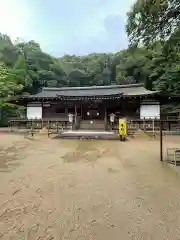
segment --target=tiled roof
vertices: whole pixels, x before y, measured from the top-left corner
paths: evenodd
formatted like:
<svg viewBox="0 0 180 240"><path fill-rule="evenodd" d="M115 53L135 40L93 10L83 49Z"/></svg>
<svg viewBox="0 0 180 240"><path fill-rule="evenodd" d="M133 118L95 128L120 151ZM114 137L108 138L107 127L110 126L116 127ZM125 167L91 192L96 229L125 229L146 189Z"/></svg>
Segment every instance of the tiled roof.
<svg viewBox="0 0 180 240"><path fill-rule="evenodd" d="M43 88L41 92L37 94L33 95L27 95L22 97L25 98L54 98L58 97L67 98L72 97L70 98L76 97L74 98L81 97L95 97L99 96L100 97L104 96L108 97L115 96L134 96L151 95L157 93L156 91L150 91L144 88L142 84L130 84L126 85L117 85L101 86L81 87L71 87L51 88Z"/></svg>

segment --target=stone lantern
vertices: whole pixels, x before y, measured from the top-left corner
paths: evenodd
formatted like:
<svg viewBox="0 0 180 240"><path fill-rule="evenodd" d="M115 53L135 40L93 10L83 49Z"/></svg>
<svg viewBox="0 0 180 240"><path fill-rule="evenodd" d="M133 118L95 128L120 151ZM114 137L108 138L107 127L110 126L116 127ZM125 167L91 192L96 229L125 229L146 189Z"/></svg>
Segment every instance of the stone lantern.
<svg viewBox="0 0 180 240"><path fill-rule="evenodd" d="M113 126L115 122L115 115L116 114L112 113L110 115L110 119L111 131L113 128Z"/></svg>
<svg viewBox="0 0 180 240"><path fill-rule="evenodd" d="M71 130L73 127L73 114L71 113L68 114L69 122L71 125Z"/></svg>
<svg viewBox="0 0 180 240"><path fill-rule="evenodd" d="M112 113L110 115L110 122L112 125L115 121L115 115L116 114Z"/></svg>

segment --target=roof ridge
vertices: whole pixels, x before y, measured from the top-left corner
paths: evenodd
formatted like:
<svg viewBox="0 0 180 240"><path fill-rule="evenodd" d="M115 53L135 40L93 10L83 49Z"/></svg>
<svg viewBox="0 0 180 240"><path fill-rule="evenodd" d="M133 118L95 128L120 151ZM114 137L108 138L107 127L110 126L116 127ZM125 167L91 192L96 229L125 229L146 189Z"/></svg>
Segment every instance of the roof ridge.
<svg viewBox="0 0 180 240"><path fill-rule="evenodd" d="M135 84L129 84L117 85L113 85L97 86L93 86L77 87L43 87L42 91L53 91L70 90L81 90L98 89L108 89L121 88L138 87L144 87L144 84L142 83L137 83Z"/></svg>

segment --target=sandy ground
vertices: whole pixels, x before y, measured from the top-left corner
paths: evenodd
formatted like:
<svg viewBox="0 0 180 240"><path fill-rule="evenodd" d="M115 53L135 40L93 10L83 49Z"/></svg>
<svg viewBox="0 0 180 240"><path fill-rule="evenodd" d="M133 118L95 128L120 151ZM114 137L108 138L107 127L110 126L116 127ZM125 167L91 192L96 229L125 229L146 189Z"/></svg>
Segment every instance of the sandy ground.
<svg viewBox="0 0 180 240"><path fill-rule="evenodd" d="M159 142L150 140L147 138L130 140L126 142L88 140L90 141L49 139L45 136L37 136L32 140L19 135L14 135L1 133L0 138L0 239L8 239L19 240L23 239L38 240L66 239L71 240L117 240L121 239L146 240L171 240L180 239L180 176L170 167L165 163L159 163ZM166 137L165 147L177 147L180 137Z"/></svg>

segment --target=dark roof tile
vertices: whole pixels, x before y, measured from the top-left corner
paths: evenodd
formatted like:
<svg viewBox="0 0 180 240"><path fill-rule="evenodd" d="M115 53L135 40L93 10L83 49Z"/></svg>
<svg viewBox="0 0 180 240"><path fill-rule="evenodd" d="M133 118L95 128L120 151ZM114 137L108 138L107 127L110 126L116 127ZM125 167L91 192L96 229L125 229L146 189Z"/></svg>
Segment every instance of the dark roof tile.
<svg viewBox="0 0 180 240"><path fill-rule="evenodd" d="M128 96L135 96L148 95L153 94L158 92L154 91L150 91L144 88L142 84L129 84L127 85L117 85L101 86L81 87L71 87L51 88L43 88L41 92L37 94L28 96L22 96L25 98L46 98L65 97L83 97L104 96L115 96L119 95Z"/></svg>

